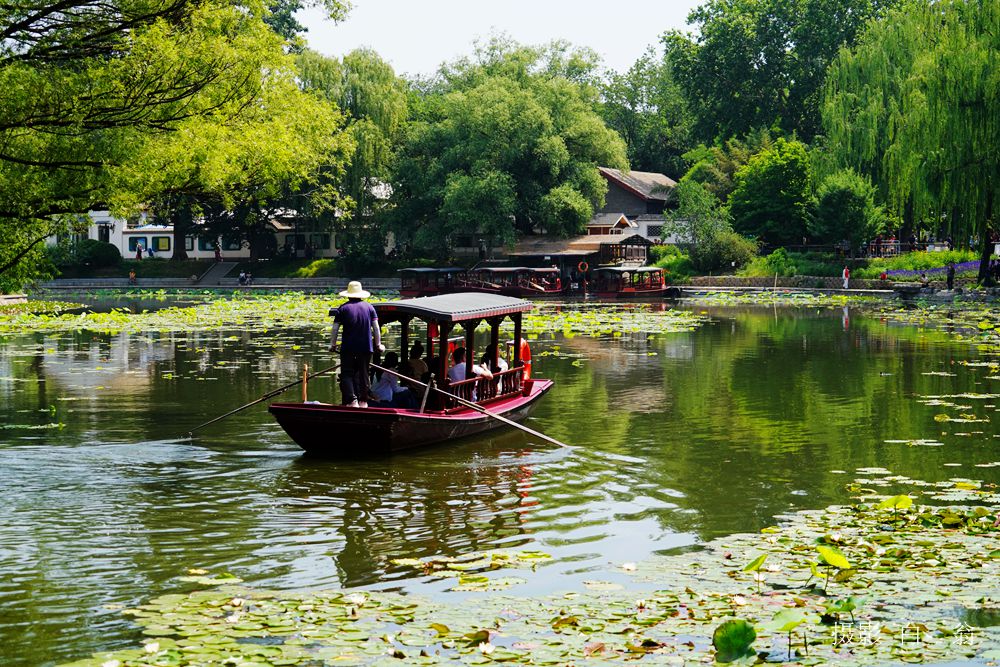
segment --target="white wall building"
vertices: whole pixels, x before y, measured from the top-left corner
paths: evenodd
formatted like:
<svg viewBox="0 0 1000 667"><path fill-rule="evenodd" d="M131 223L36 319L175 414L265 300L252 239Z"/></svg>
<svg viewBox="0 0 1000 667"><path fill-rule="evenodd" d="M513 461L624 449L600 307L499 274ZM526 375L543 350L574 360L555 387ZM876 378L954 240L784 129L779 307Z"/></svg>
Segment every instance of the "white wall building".
<svg viewBox="0 0 1000 667"><path fill-rule="evenodd" d="M124 258L135 258L141 247L143 258L149 258L149 248L153 249L153 256L170 257L174 250L173 225L146 224L147 216L143 213L136 223L112 216L108 211L99 210L88 212L91 223L86 233L77 235L75 240L92 239L110 243L119 249ZM295 224L276 220L269 223L275 234L279 256L285 247L297 248L297 257L305 257L307 243L312 249L316 258L336 257L338 253L334 234L326 232L296 232ZM185 237L185 249L190 259L214 259L216 241L221 245L223 257L227 259L245 259L250 257L250 250L246 243L227 242L223 238L207 239L191 235ZM58 238L52 237L47 240L48 245L56 245Z"/></svg>

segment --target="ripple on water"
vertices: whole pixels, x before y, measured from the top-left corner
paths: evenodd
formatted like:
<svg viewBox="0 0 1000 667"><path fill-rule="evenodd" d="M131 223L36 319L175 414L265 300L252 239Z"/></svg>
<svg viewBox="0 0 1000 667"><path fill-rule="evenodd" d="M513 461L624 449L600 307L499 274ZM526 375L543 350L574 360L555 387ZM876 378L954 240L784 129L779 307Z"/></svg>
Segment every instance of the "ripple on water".
<svg viewBox="0 0 1000 667"><path fill-rule="evenodd" d="M321 332L299 329L280 338L305 344L298 354L280 345L242 365L246 351L241 332L152 336L50 335L0 340L0 379L0 402L0 423L33 425L60 422L62 429L0 431L0 508L0 663L22 665L73 658L129 640L129 625L106 605L132 605L157 594L186 589L175 577L193 567L232 572L258 586L276 588L363 586L438 593L453 585L392 564L392 559L466 554L491 549L535 548L553 554L517 592L558 592L609 568L661 551L686 548L714 535L757 530L788 510L842 502L845 477L828 471L880 466L917 479L952 475L943 463L975 464L995 460L993 423L982 423L983 437L952 438L932 418L940 408L919 404L910 396L974 392L986 369L953 365L954 376L925 376L920 373L975 353L953 345L922 346L912 329L867 326L856 316L846 336L839 313L767 313L713 314L713 323L689 334L533 340L539 354L559 344L561 355L538 356L535 371L558 382L528 424L576 447L558 449L515 431L385 459L335 462L304 458L262 407L251 409L200 432L194 440L171 438L300 375L302 362L327 364L318 352ZM885 441L934 437L938 448L914 447ZM996 482L999 468L974 469Z"/></svg>

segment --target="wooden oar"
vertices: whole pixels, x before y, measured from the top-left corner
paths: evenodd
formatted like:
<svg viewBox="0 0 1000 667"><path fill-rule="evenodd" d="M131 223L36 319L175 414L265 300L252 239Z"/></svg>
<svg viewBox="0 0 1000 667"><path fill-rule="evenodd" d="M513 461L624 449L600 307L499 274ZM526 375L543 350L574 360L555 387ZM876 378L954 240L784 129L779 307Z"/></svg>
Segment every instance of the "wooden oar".
<svg viewBox="0 0 1000 667"><path fill-rule="evenodd" d="M192 436L194 431L198 430L219 421L279 394L293 387L317 376L333 371L340 367L340 363L312 374L305 376L300 379L276 389L249 403L193 428L188 433L188 437Z"/></svg>
<svg viewBox="0 0 1000 667"><path fill-rule="evenodd" d="M572 447L553 438L500 415L492 412L475 403L466 400L454 395L435 386L429 388L446 396L464 406L468 407L494 419L551 443L564 448L572 448ZM419 381L371 362L370 366L383 372L387 372L409 383L417 385L426 389L428 385Z"/></svg>

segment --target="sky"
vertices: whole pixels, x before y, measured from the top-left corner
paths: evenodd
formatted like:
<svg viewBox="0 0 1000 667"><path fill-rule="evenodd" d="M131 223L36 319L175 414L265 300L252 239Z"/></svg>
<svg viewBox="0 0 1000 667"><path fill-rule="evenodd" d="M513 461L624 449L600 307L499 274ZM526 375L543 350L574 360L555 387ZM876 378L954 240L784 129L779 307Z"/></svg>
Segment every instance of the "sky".
<svg viewBox="0 0 1000 667"><path fill-rule="evenodd" d="M359 47L370 47L391 64L398 74L425 75L434 73L441 64L472 53L475 40L484 40L494 33L504 33L525 44L542 44L557 39L565 39L577 46L588 46L599 53L605 67L620 72L626 71L650 45L656 45L662 32L674 28L687 30L685 22L688 12L705 0L495 0L488 2L481 0L353 0L353 8L344 22L337 24L323 18L321 12L311 9L299 13L298 18L308 29L306 36L310 47L326 55L339 57Z"/></svg>

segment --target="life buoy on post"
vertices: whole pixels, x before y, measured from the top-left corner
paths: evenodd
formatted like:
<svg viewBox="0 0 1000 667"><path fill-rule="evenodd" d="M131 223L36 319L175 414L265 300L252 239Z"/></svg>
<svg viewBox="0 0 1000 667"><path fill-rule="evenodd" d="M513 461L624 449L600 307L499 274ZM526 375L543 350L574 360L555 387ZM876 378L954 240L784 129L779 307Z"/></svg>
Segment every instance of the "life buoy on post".
<svg viewBox="0 0 1000 667"><path fill-rule="evenodd" d="M519 343L520 347L520 358L522 365L524 368L523 379L531 379L531 352L529 344L525 338L521 338Z"/></svg>
<svg viewBox="0 0 1000 667"><path fill-rule="evenodd" d="M577 267L578 271L582 273L586 273L587 272L589 268L589 264L585 261L580 261Z"/></svg>

